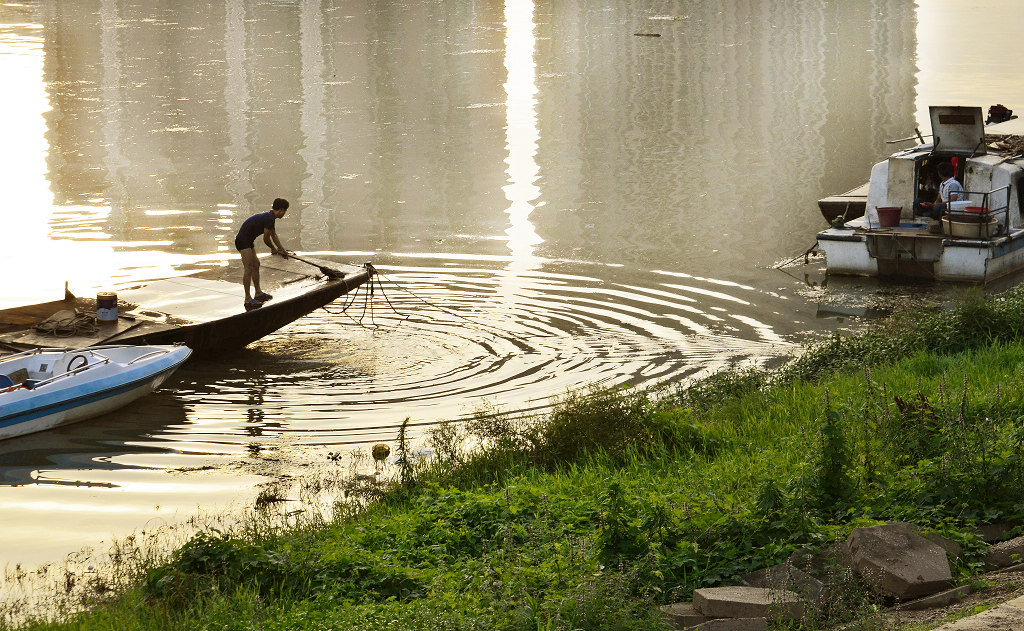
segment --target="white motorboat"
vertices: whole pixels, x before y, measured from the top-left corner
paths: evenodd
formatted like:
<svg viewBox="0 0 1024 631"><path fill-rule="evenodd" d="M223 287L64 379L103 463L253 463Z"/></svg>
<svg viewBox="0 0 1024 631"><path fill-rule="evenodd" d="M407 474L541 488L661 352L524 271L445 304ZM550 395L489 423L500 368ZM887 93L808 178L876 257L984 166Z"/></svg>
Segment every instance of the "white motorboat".
<svg viewBox="0 0 1024 631"><path fill-rule="evenodd" d="M919 135L920 145L895 153L872 168L864 203L856 211L864 214L852 220L839 216L830 227L817 235L817 248L825 254L827 274L885 277L920 277L946 281L983 283L1024 269L1024 226L1021 221L1024 204L1024 124L1015 117L987 126L980 107L934 106L929 108L932 127L932 142L928 143ZM936 167L943 162L951 163L966 193L939 221L914 216L915 202L935 200L938 181ZM857 206L848 200L848 209Z"/></svg>
<svg viewBox="0 0 1024 631"><path fill-rule="evenodd" d="M146 346L121 345L92 347L81 349L38 349L0 358L0 440L48 429L101 415L120 408L155 390L190 356L191 350L185 346Z"/></svg>

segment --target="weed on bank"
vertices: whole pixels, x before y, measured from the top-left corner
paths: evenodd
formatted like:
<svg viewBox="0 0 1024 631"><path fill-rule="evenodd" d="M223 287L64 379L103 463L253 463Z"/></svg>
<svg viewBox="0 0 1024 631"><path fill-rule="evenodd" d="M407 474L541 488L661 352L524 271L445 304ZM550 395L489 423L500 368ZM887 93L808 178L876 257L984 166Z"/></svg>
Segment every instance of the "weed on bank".
<svg viewBox="0 0 1024 631"><path fill-rule="evenodd" d="M325 629L385 627L392 629L664 629L658 605L688 599L698 587L736 584L744 574L841 541L853 528L885 521L909 521L962 543L967 552L954 570L964 582L978 569L979 541L971 534L978 523L1020 520L1024 510L1024 304L1019 291L986 300L971 294L954 310L902 315L857 336L835 336L811 346L789 365L775 371L735 370L690 385L668 384L655 393L613 388L567 394L545 418L525 418L498 410L481 411L471 422L442 424L431 435L435 458L414 466L403 437L399 442L400 464L385 485L353 486L336 519L291 528L201 532L162 562L142 566L122 590L92 599L88 610L22 626L33 629ZM885 604L846 576L851 588L818 605L801 624L809 630L859 618Z"/></svg>

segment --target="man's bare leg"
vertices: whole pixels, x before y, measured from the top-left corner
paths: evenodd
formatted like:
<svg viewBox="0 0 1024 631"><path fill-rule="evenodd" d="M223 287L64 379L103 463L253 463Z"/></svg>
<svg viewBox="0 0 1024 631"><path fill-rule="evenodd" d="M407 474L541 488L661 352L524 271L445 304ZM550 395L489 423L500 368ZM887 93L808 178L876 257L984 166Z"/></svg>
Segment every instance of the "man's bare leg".
<svg viewBox="0 0 1024 631"><path fill-rule="evenodd" d="M256 295L261 294L260 283L260 264L254 248L248 248L240 251L243 265L243 284L245 292L245 303L251 301L253 295L250 289L251 284L255 290Z"/></svg>

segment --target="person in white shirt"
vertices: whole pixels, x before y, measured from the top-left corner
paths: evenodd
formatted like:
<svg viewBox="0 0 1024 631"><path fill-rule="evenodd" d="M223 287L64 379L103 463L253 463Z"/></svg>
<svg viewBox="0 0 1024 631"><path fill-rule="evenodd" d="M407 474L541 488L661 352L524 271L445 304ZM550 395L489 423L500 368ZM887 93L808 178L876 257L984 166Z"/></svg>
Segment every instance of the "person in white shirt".
<svg viewBox="0 0 1024 631"><path fill-rule="evenodd" d="M916 214L920 216L927 216L939 220L951 201L956 201L964 196L965 191L963 187L955 177L953 165L947 161L938 165L936 170L942 179L935 202L918 202Z"/></svg>

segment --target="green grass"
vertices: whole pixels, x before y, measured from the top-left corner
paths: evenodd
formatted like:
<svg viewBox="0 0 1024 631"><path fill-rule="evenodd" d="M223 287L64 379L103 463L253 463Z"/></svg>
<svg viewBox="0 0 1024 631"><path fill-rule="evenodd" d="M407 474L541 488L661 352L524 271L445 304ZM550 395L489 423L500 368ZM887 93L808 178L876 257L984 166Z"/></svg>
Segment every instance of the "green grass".
<svg viewBox="0 0 1024 631"><path fill-rule="evenodd" d="M811 346L788 366L772 372L730 371L695 384L667 384L657 392L605 388L566 394L547 418L523 418L492 408L465 425L443 424L432 436L438 457L425 466L398 470L386 487L360 488L373 502L348 504L336 520L274 528L254 522L240 532L203 531L168 557L129 566L111 595L93 600L86 612L44 611L51 619L24 626L33 629L319 629L386 627L392 629L661 629L657 605L687 599L696 587L733 584L745 573L784 561L797 551L824 549L856 527L890 520L911 521L960 541L968 552L954 572L965 581L977 570L980 542L970 533L977 522L1021 519L1024 506L1024 299L1016 291L987 302L972 294L955 310L900 316L859 337L834 337ZM861 615L877 604L853 582L848 593L813 612L804 628L820 628Z"/></svg>

